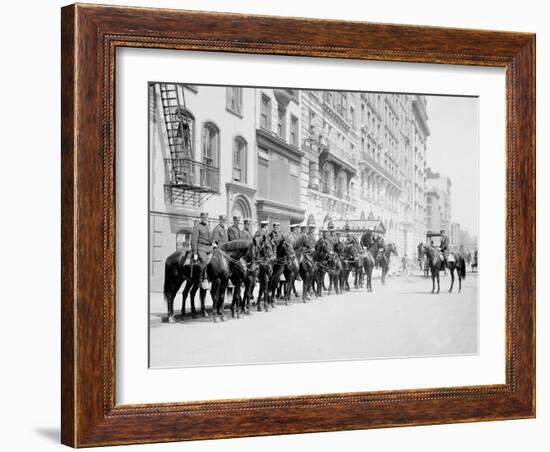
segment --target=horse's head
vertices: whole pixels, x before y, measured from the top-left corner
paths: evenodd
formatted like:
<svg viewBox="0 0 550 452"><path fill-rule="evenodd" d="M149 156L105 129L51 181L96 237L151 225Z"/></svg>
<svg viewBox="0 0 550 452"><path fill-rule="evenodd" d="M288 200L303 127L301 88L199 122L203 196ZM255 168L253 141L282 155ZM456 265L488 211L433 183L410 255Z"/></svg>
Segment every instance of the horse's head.
<svg viewBox="0 0 550 452"><path fill-rule="evenodd" d="M291 245L284 235L282 235L276 247L277 253L277 257L285 257L289 255L290 251Z"/></svg>

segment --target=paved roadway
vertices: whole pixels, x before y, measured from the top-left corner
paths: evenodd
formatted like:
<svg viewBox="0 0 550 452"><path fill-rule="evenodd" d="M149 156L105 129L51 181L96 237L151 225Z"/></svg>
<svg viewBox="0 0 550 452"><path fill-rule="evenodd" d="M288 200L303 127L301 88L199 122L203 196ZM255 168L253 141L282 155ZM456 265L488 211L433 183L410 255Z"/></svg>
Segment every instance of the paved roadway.
<svg viewBox="0 0 550 452"><path fill-rule="evenodd" d="M241 319L233 319L226 308L226 322L213 324L212 317L180 320L175 324L165 323L166 307L161 294L152 294L150 304L150 367L174 367L258 363L294 362L393 357L447 355L477 353L478 327L477 300L477 274L468 273L461 294L447 292L450 283L448 278L442 276L440 295L431 295L431 281L415 273L407 276L397 276L388 280L386 286L381 286L379 279L373 280L373 293L368 293L363 289L340 295L325 296L305 304L296 298L288 307L280 304L270 312L257 312L255 307L250 315L241 315ZM178 293L176 307L180 309L181 297ZM210 299L207 294L207 307Z"/></svg>

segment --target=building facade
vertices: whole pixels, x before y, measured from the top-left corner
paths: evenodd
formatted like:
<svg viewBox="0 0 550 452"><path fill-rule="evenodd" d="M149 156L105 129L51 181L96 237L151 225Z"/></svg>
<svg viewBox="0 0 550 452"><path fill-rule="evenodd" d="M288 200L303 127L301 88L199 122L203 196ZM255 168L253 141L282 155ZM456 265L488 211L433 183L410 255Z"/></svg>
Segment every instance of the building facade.
<svg viewBox="0 0 550 452"><path fill-rule="evenodd" d="M459 247L461 243L461 228L460 223L456 222L452 222L451 224L450 233L450 245L454 247Z"/></svg>
<svg viewBox="0 0 550 452"><path fill-rule="evenodd" d="M451 180L437 172L432 172L430 168L427 168L426 175L427 200L426 201L428 208L426 212L426 221L427 229L431 231L438 232L443 229L449 234L451 231L451 221L452 217L451 202Z"/></svg>
<svg viewBox="0 0 550 452"><path fill-rule="evenodd" d="M426 143L430 132L427 124L426 99L422 96L375 93L349 93L338 91L305 91L300 92L303 143L302 184L302 205L305 210L308 223L323 227L331 220L342 218L368 220L379 220L384 224L386 241L397 243L399 249L412 256L418 242L423 240L426 230L425 193Z"/></svg>
<svg viewBox="0 0 550 452"><path fill-rule="evenodd" d="M418 242L425 239L427 215L426 203L430 200L426 193L426 144L429 134L426 100L423 96L371 93L299 90L276 88L252 88L151 83L149 87L150 230L151 290L161 290L165 258L179 247L186 246L194 224L202 210L209 212L212 225L216 223L218 214L251 218L255 230L259 221L280 222L284 234L291 223L305 223L321 229L327 227L329 221L353 220L359 224L379 224L387 241L397 243L400 252L413 256Z"/></svg>
<svg viewBox="0 0 550 452"><path fill-rule="evenodd" d="M280 222L282 231L288 231L290 223L299 223L303 221L305 212L301 204L302 161L303 153L301 149L300 112L299 92L288 89L263 89L249 90L255 93L257 112L255 126L255 135L257 154L257 188L256 211L258 220L267 220L271 224L275 221Z"/></svg>
<svg viewBox="0 0 550 452"><path fill-rule="evenodd" d="M164 274L164 262L167 256L188 242L195 222L203 210L209 212L211 224L215 224L219 214L234 215L256 219L256 145L255 112L256 100L254 90L237 87L225 87L154 83L149 85L149 172L150 270L152 290L161 290Z"/></svg>

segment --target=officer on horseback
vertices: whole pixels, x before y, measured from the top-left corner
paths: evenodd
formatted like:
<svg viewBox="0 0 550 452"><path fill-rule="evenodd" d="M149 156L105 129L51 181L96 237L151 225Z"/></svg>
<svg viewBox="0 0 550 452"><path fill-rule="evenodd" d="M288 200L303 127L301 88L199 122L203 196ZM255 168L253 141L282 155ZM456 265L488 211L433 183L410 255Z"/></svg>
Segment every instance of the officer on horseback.
<svg viewBox="0 0 550 452"><path fill-rule="evenodd" d="M292 246L294 247L299 237L298 229L299 225L299 223L292 223L294 224L290 224L290 230L288 238Z"/></svg>
<svg viewBox="0 0 550 452"><path fill-rule="evenodd" d="M272 244L273 247L276 248L279 242L281 237L279 231L280 223L278 222L273 222L272 226L272 230L269 234Z"/></svg>
<svg viewBox="0 0 550 452"><path fill-rule="evenodd" d="M250 230L251 219L249 218L245 218L243 222L243 229L240 233L240 238L246 240L252 241L253 238L251 233Z"/></svg>
<svg viewBox="0 0 550 452"><path fill-rule="evenodd" d="M241 236L241 231L239 227L240 221L240 217L238 216L233 216L233 225L230 226L227 231L228 241L240 240Z"/></svg>
<svg viewBox="0 0 550 452"><path fill-rule="evenodd" d="M212 242L217 245L225 244L228 240L227 232L225 228L226 216L222 214L219 217L219 223L214 229L212 233Z"/></svg>
<svg viewBox="0 0 550 452"><path fill-rule="evenodd" d="M267 220L263 220L261 221L260 222L260 229L258 229L254 235L254 237L258 240L267 235L268 233L268 222Z"/></svg>
<svg viewBox="0 0 550 452"><path fill-rule="evenodd" d="M446 265L449 252L449 239L446 234L446 230L445 229L441 229L440 231L441 237L440 243L439 250L442 256L442 258Z"/></svg>
<svg viewBox="0 0 550 452"><path fill-rule="evenodd" d="M209 257L212 252L212 243L210 230L208 224L208 213L203 211L200 215L200 221L194 226L191 239L191 247L193 259L193 264L201 267L201 281L205 280L205 272Z"/></svg>
<svg viewBox="0 0 550 452"><path fill-rule="evenodd" d="M329 233L327 239L329 243L330 249L333 250L336 243L337 239L334 233L334 224L331 219L328 224L328 229Z"/></svg>

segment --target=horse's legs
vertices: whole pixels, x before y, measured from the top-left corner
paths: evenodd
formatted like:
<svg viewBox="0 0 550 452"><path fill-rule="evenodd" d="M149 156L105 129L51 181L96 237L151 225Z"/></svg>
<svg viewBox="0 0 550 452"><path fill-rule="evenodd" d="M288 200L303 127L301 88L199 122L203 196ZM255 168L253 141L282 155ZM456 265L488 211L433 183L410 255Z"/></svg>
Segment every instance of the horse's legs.
<svg viewBox="0 0 550 452"><path fill-rule="evenodd" d="M436 276L435 274L436 270L435 269L431 269L432 283L432 295L435 291L435 280Z"/></svg>
<svg viewBox="0 0 550 452"><path fill-rule="evenodd" d="M449 291L451 293L453 288L454 282L454 267L451 265L449 265L449 272L451 276L451 283ZM457 273L458 275L458 272Z"/></svg>
<svg viewBox="0 0 550 452"><path fill-rule="evenodd" d="M234 287L233 288L231 304L231 314L233 318L237 316L238 318L239 314L238 315L239 306L240 284L238 284L234 281L232 281Z"/></svg>
<svg viewBox="0 0 550 452"><path fill-rule="evenodd" d="M174 298L174 294L171 293L166 295L167 307L167 311L168 316L167 321L169 323L175 323L175 320L173 310Z"/></svg>
<svg viewBox="0 0 550 452"><path fill-rule="evenodd" d="M213 307L212 311L213 317L213 321L215 324L218 320L219 310L219 305L218 307L219 301L219 279L217 278L211 281L210 295L212 300Z"/></svg>
<svg viewBox="0 0 550 452"><path fill-rule="evenodd" d="M205 307L205 302L207 289L202 289L204 288L200 287L200 282L196 281L195 282L191 290L191 296L193 299L198 289L199 291L199 295L201 306L201 315L204 317L208 317L208 315L207 311Z"/></svg>
<svg viewBox="0 0 550 452"><path fill-rule="evenodd" d="M440 272L438 271L436 272L437 282L437 293L441 292L440 291Z"/></svg>
<svg viewBox="0 0 550 452"><path fill-rule="evenodd" d="M227 289L228 283L228 278L224 277L223 276L220 280L219 300L219 304L220 320L223 322L225 319L224 308L225 298L225 294Z"/></svg>

